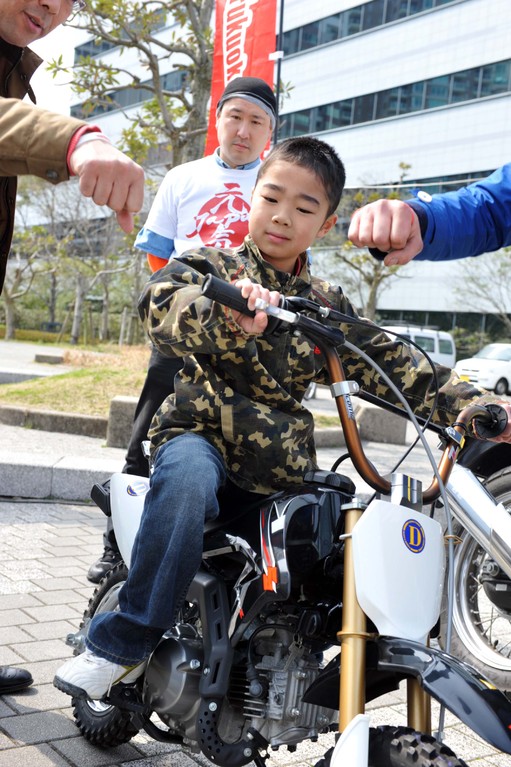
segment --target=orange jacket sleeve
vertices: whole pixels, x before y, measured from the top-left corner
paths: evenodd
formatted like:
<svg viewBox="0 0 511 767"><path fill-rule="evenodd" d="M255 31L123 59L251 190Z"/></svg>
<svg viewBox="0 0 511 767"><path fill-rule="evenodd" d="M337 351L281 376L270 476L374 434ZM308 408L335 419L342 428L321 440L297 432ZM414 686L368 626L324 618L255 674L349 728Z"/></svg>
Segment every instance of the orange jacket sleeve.
<svg viewBox="0 0 511 767"><path fill-rule="evenodd" d="M168 260L159 257L149 253L147 255L147 260L150 268L153 273L157 271L168 264Z"/></svg>

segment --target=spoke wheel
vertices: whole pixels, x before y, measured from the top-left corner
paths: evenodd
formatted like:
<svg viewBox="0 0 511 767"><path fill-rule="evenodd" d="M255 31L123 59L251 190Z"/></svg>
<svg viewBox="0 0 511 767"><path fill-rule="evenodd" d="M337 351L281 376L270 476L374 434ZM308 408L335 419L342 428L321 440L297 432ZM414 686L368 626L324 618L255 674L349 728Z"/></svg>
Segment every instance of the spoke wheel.
<svg viewBox="0 0 511 767"><path fill-rule="evenodd" d="M461 539L461 543L455 548L454 579L453 629L450 650L451 654L465 661L476 668L499 688L505 691L511 691L511 614L498 608L487 595L481 581L481 574L489 559L488 555L464 529L455 526L454 531ZM485 482L485 486L494 497L511 511L511 469L507 468L493 475ZM447 622L447 597L445 592L441 618L440 643L445 646Z"/></svg>
<svg viewBox="0 0 511 767"><path fill-rule="evenodd" d="M76 723L82 734L87 740L95 745L103 747L115 747L127 742L140 730L134 723L134 714L97 700L72 698L73 710ZM124 563L120 563L106 574L96 589L84 614L80 628L86 635L91 619L98 613L109 611L118 610L118 593L126 579L128 571Z"/></svg>
<svg viewBox="0 0 511 767"><path fill-rule="evenodd" d="M370 730L369 753L368 767L406 767L412 765L416 767L467 767L466 763L456 757L452 750L432 737L405 727L397 727L383 726ZM330 763L334 749L330 749L320 761L316 763L315 767L335 767Z"/></svg>

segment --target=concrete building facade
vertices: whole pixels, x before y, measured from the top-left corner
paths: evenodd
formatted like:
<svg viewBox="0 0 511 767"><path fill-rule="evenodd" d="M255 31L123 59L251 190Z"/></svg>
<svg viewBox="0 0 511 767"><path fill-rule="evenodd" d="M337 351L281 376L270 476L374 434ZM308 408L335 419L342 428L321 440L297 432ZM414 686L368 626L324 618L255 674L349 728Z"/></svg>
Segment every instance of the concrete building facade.
<svg viewBox="0 0 511 767"><path fill-rule="evenodd" d="M387 185L399 181L401 162L409 166L405 181L411 191L418 186L431 192L456 188L473 179L484 176L511 159L511 3L507 0L321 0L321 4L303 0L285 0L283 14L281 76L287 94L281 106L279 138L308 133L319 136L337 149L347 168L347 187L375 186L385 195ZM403 269L404 280L397 280L381 295L381 309L394 313L405 312L408 319L415 312L430 319L451 312L453 320L461 312L486 313L479 307L467 307L467 301L456 297L453 286L464 283L459 262L437 265L413 263ZM122 112L113 110L93 118L113 138L119 135L125 120ZM139 66L128 51L122 59L126 68ZM118 52L114 49L101 52L102 57L115 59ZM163 25L158 34L167 35L172 27ZM128 110L136 111L136 102Z"/></svg>

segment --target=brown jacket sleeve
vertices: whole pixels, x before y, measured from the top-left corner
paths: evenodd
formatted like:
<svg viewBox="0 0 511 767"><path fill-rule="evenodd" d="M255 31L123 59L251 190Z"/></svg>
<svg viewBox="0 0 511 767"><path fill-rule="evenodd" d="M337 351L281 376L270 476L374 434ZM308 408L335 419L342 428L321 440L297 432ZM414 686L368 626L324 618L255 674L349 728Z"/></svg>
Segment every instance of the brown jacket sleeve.
<svg viewBox="0 0 511 767"><path fill-rule="evenodd" d="M50 112L13 98L1 98L0 103L0 176L34 175L52 183L57 183L70 179L66 159L67 149L72 136L85 122L71 117Z"/></svg>

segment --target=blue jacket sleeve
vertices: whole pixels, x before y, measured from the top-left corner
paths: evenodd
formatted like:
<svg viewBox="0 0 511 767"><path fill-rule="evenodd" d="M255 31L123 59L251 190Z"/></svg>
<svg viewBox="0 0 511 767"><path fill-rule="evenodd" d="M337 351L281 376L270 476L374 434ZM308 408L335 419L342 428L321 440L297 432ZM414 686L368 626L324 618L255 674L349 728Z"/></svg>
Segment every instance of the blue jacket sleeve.
<svg viewBox="0 0 511 767"><path fill-rule="evenodd" d="M428 201L424 195L408 202L418 213L423 236L424 248L415 258L419 260L450 260L479 255L486 252L492 252L511 244L511 162L498 169L487 178L456 191L432 196Z"/></svg>

